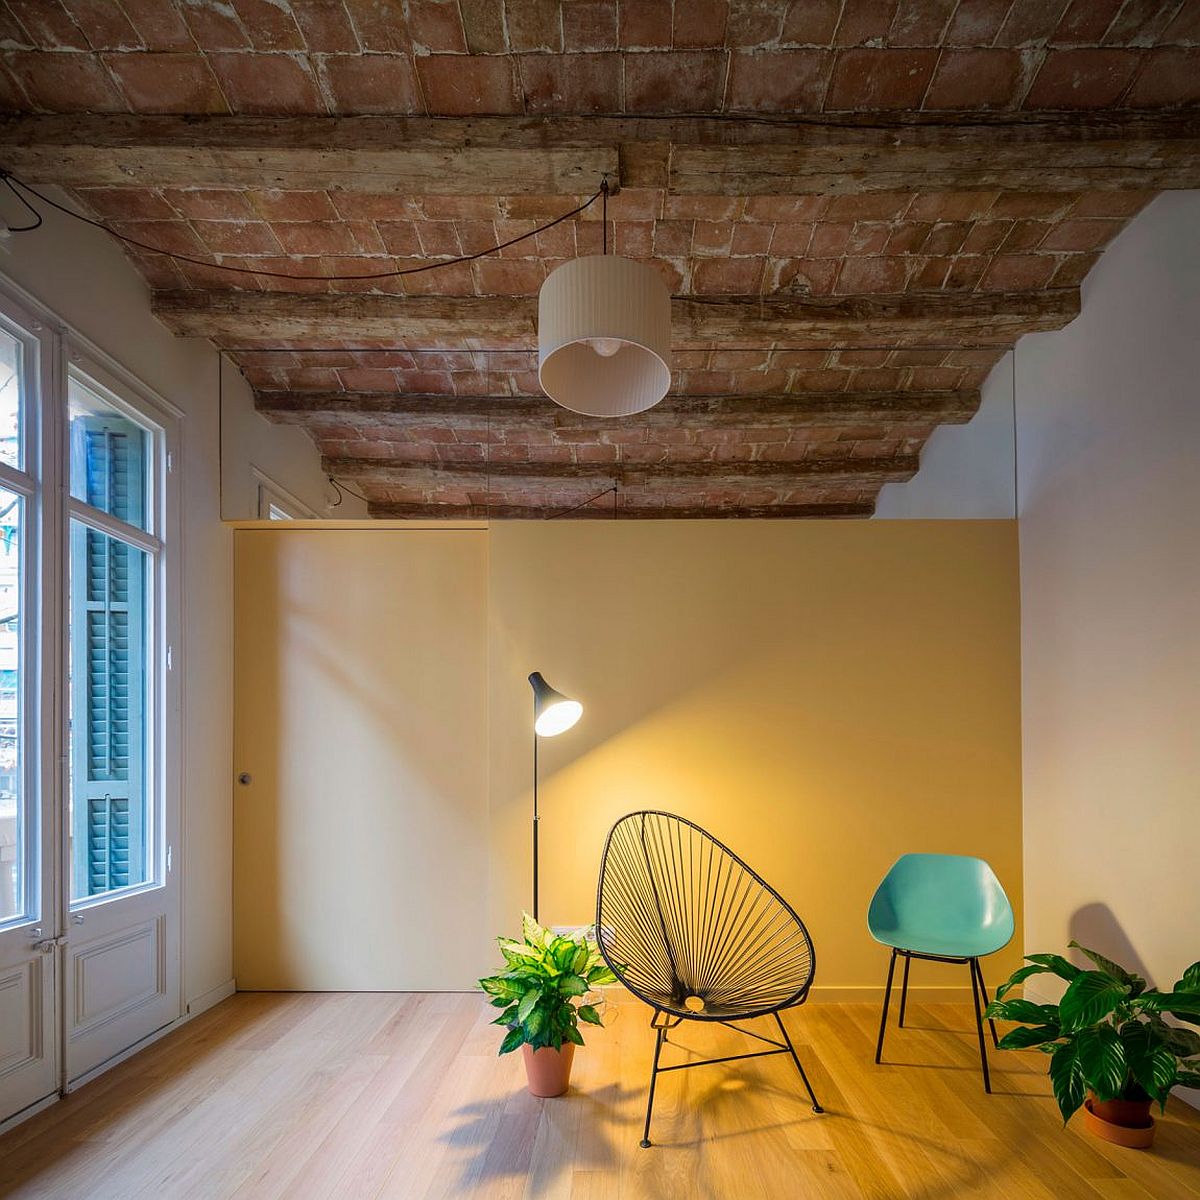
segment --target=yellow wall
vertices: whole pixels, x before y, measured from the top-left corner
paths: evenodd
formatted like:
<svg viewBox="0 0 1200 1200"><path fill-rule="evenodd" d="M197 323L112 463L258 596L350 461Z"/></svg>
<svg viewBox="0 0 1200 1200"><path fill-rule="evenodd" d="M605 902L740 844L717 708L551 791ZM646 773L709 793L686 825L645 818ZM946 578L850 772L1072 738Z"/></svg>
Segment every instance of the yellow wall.
<svg viewBox="0 0 1200 1200"><path fill-rule="evenodd" d="M591 919L602 838L616 817L641 807L664 808L695 819L738 852L796 907L814 935L821 988L879 988L887 957L865 932L865 910L875 885L898 854L912 850L978 854L992 862L1021 916L1021 831L1017 542L1013 522L764 523L506 523L490 529L491 779L493 844L492 924L511 929L528 893L530 669L586 705L575 730L542 744L542 918L567 924ZM967 986L961 968L918 965L913 984ZM987 968L997 981L1018 963L1016 944Z"/></svg>
<svg viewBox="0 0 1200 1200"><path fill-rule="evenodd" d="M590 921L602 838L616 817L640 807L661 807L694 818L741 854L799 910L817 942L819 997L870 998L882 983L887 956L865 933L866 903L891 861L909 849L981 854L992 862L1020 913L1021 828L1016 537L1012 522L759 522L502 523L485 530L264 530L238 534L239 747L270 743L273 759L236 768L289 772L270 825L246 841L252 798L238 795L238 982L265 984L263 954L283 930L294 960L322 964L321 986L460 987L465 965L438 973L426 948L415 959L410 932L433 914L449 914L486 968L492 953L481 939L515 930L530 900L531 694L525 677L534 668L586 706L579 726L542 746L542 919L563 924ZM312 895L285 879L318 838L319 797L333 797L337 817L363 815L362 795L388 798L367 840L338 847L338 865ZM427 779L452 774L439 803L456 807L457 849L408 836L433 793L395 785L397 778ZM966 988L965 970L923 965L914 969L913 986ZM987 970L997 982L1019 959L1015 945ZM430 715L455 695L453 736ZM274 986L311 986L273 960ZM395 911L399 882L412 879L415 901ZM374 967L353 973L372 937ZM393 913L406 940L392 933L378 912ZM251 845L275 847L268 862Z"/></svg>

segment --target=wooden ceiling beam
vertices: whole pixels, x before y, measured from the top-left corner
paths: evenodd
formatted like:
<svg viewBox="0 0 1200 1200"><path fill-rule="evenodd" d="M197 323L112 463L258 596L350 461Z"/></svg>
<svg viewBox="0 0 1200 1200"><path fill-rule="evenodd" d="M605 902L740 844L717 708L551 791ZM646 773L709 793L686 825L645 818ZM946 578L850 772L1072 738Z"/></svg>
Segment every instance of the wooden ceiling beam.
<svg viewBox="0 0 1200 1200"><path fill-rule="evenodd" d="M369 485L441 488L461 485L476 487L490 481L498 485L529 484L536 486L584 485L594 487L617 482L625 486L650 489L709 485L732 488L765 484L809 486L816 484L864 480L872 483L907 480L916 473L920 461L916 454L874 458L841 458L788 461L708 461L648 464L619 462L604 464L569 462L407 462L397 459L322 457L324 474Z"/></svg>
<svg viewBox="0 0 1200 1200"><path fill-rule="evenodd" d="M851 193L884 190L991 190L1162 189L1200 187L1200 114L1187 111L1130 112L764 116L731 113L728 117L568 116L493 116L489 117L140 115L118 114L14 115L0 118L0 164L29 182L80 186L266 187L422 194L588 194L604 173L624 187L666 187L675 192L708 194Z"/></svg>
<svg viewBox="0 0 1200 1200"><path fill-rule="evenodd" d="M882 345L959 347L1008 346L1024 333L1057 330L1071 321L1080 312L1077 287L1017 293L966 293L934 292L832 297L751 296L680 297L673 300L673 344L678 348L772 343L789 348L829 348ZM352 346L379 340L401 349L408 340L424 346L459 347L469 338L475 342L536 345L537 297L483 296L402 296L367 294L310 294L221 290L177 290L152 293L153 313L175 334L210 338L219 345L233 344L247 349L255 341L268 345L312 339L343 340Z"/></svg>
<svg viewBox="0 0 1200 1200"><path fill-rule="evenodd" d="M712 395L671 395L652 409L622 419L622 428L675 429L685 426L751 426L758 428L878 424L963 424L979 410L978 388L955 391L917 391ZM475 397L349 392L258 391L255 398L256 409L275 423L304 425L317 421L334 421L348 425L410 427L438 423L462 431L477 429L483 437L490 429L502 429L517 437L522 426L566 432L603 428L604 420L570 412L544 397Z"/></svg>
<svg viewBox="0 0 1200 1200"><path fill-rule="evenodd" d="M543 520L564 517L569 520L655 519L660 520L717 519L827 519L870 518L874 512L874 502L836 502L710 507L660 507L619 503L615 508L606 497L594 505L576 510L567 515L559 508L513 505L455 505L372 502L368 504L368 515L374 518L404 520L409 519L459 520L514 519Z"/></svg>

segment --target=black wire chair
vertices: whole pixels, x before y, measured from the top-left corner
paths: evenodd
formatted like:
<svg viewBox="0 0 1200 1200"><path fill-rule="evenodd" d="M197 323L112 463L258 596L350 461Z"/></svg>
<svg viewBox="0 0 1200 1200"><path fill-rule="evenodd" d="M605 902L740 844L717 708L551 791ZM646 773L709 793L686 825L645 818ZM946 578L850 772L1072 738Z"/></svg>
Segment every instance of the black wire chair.
<svg viewBox="0 0 1200 1200"><path fill-rule="evenodd" d="M657 1034L642 1145L648 1148L657 1074L746 1058L790 1053L817 1113L823 1112L782 1020L781 1011L805 1002L814 976L815 954L810 935L792 908L748 866L712 836L689 820L667 812L641 811L622 817L611 829L604 848L598 889L596 927L600 951L611 970L631 992L655 1010L650 1023ZM768 1044L773 1049L669 1066L659 1066L668 1031L684 1020L716 1022ZM738 1027L734 1022L773 1015L783 1042Z"/></svg>

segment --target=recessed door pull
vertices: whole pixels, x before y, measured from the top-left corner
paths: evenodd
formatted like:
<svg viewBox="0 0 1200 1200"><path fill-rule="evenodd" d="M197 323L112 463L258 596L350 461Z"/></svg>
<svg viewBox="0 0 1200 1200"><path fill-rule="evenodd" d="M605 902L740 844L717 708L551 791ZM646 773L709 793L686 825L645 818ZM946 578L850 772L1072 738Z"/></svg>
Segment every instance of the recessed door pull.
<svg viewBox="0 0 1200 1200"><path fill-rule="evenodd" d="M238 783L243 786L247 786L251 784L252 778L250 774L246 772L241 772L238 777Z"/></svg>

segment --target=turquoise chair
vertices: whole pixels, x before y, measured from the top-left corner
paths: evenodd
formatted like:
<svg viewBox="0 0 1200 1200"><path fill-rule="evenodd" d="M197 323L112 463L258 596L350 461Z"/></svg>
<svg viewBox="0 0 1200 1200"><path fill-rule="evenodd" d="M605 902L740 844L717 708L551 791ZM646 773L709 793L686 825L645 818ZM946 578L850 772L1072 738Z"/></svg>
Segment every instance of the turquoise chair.
<svg viewBox="0 0 1200 1200"><path fill-rule="evenodd" d="M903 1028L911 960L916 959L969 965L985 1091L992 1092L983 1029L983 1010L989 1001L979 960L1005 947L1014 935L1014 917L1010 902L987 861L969 856L914 853L900 857L881 882L869 906L868 927L873 939L892 949L875 1060L880 1064L897 956L905 958L898 1026ZM989 1022L994 1043L998 1040L994 1022Z"/></svg>

